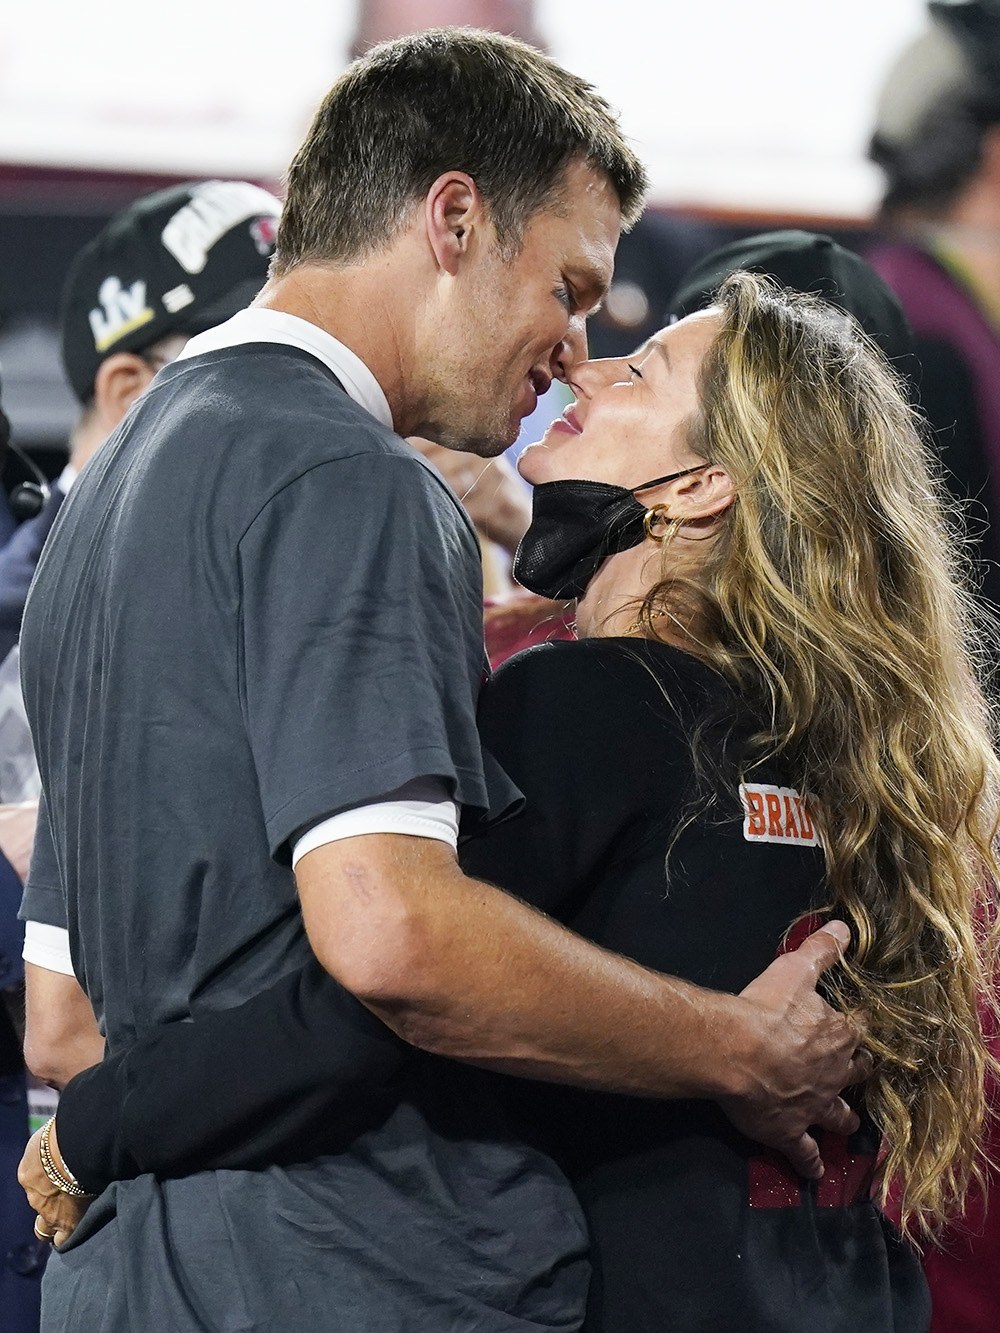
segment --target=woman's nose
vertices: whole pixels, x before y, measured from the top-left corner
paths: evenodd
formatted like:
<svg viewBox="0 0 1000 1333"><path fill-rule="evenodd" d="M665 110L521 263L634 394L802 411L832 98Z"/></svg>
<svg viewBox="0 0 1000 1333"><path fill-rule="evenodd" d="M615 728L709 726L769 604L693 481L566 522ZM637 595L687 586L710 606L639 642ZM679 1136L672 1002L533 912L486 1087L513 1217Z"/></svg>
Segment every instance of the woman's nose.
<svg viewBox="0 0 1000 1333"><path fill-rule="evenodd" d="M619 358L610 358L597 360L583 361L573 368L568 378L569 385L581 396L590 397L601 388L611 384L627 381L630 377L627 361Z"/></svg>

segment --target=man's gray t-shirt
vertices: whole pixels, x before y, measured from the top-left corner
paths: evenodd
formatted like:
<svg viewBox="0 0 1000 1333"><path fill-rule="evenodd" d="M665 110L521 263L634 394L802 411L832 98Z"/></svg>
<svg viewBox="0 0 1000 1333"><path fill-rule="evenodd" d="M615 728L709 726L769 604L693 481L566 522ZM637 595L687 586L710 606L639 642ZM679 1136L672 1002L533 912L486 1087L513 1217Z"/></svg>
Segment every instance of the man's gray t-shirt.
<svg viewBox="0 0 1000 1333"><path fill-rule="evenodd" d="M44 791L36 849L22 915L69 928L74 965L114 1051L151 1026L238 1004L302 964L308 950L288 861L289 838L322 816L373 800L419 775L440 777L462 807L496 812L517 794L479 747L474 710L483 666L479 558L474 532L451 493L414 452L349 398L319 360L287 345L253 344L204 354L168 367L82 474L43 553L25 617L22 646L25 699L36 741ZM474 1078L456 1065L444 1070L345 1153L297 1168L207 1173L162 1184L147 1176L111 1188L95 1205L46 1278L46 1319L59 1329L280 1330L299 1327L370 1333L575 1328L583 1279L581 1222L568 1187L552 1166L488 1128ZM469 1135L456 1135L454 1106L468 1097Z"/></svg>

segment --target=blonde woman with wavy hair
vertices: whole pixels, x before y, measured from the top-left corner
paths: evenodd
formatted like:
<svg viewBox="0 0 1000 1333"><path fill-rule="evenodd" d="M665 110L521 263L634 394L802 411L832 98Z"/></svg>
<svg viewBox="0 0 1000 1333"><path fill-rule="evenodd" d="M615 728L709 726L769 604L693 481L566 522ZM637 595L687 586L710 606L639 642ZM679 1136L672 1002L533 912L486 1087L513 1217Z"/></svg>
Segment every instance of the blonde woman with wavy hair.
<svg viewBox="0 0 1000 1333"><path fill-rule="evenodd" d="M589 871L597 880L569 920L598 941L708 985L737 989L763 956L758 950L817 913L849 921L854 943L827 985L837 1004L864 1017L874 1068L859 1104L863 1126L847 1143L824 1139L829 1177L811 1194L775 1161L761 1160L731 1140L710 1112L650 1118L640 1107L568 1104L547 1117L550 1147L585 1200L597 1274L587 1329L764 1330L923 1329L928 1322L912 1247L896 1239L872 1199L898 1192L904 1237L921 1246L958 1212L981 1167L990 1056L982 1016L993 1013L995 845L1000 787L991 713L975 678L995 639L962 586L964 570L934 460L899 379L853 321L833 307L741 271L724 281L713 306L659 333L629 362L591 362L573 372L577 402L520 467L535 487L535 516L515 572L537 592L575 594L581 643L536 649L499 672L482 708L483 736L544 814L534 837L511 824L506 864L497 850L503 831L468 851L473 867L522 892L531 876L514 872L517 861L552 872L537 850L567 825L575 781L560 769L561 795L549 793L539 755L552 745L576 769L587 751L542 725L545 710L576 715L578 732L595 729L587 713L600 707L614 719L594 757L613 788L642 783L646 828L665 864L659 923L630 904L633 933L624 925L622 847L607 839ZM693 1227L713 1256L708 1267L683 1243L684 1261L651 1279L626 1251L649 1252L637 1231L660 1224L660 1242L674 1251L685 1211L697 1217L699 1190L715 1198L715 1217ZM684 744L689 769L674 757L673 794L658 801L646 736L655 724L659 747ZM616 727L636 753L630 777L615 754ZM655 1191L673 1198L673 1211L646 1206ZM656 948L655 927L674 932L669 948ZM749 1198L739 1205L731 1192L742 1178ZM578 1128L582 1115L602 1123L596 1132Z"/></svg>

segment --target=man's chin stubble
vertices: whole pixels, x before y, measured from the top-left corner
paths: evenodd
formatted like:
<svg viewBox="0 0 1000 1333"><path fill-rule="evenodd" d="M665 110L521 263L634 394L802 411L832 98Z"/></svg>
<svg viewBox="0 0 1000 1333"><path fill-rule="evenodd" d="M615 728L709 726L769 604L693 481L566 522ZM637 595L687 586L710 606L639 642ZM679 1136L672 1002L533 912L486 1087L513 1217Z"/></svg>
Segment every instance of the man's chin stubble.
<svg viewBox="0 0 1000 1333"><path fill-rule="evenodd" d="M518 428L512 428L508 421L501 433L500 423L488 428L477 422L463 429L440 425L428 426L416 433L446 448L458 451L472 453L484 458L499 457L517 438Z"/></svg>

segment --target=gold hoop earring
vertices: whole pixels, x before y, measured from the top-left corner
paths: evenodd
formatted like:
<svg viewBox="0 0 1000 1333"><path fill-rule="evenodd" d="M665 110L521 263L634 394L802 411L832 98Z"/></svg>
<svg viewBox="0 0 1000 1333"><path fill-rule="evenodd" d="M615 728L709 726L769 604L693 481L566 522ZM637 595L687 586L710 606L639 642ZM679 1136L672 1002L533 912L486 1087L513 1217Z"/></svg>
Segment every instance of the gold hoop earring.
<svg viewBox="0 0 1000 1333"><path fill-rule="evenodd" d="M653 507L646 511L643 522L644 529L646 537L657 543L662 543L665 539L665 534L658 535L653 532L653 525L669 519L669 505L662 504Z"/></svg>

